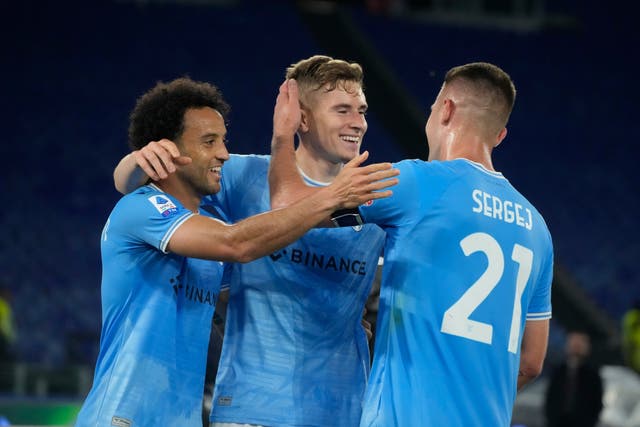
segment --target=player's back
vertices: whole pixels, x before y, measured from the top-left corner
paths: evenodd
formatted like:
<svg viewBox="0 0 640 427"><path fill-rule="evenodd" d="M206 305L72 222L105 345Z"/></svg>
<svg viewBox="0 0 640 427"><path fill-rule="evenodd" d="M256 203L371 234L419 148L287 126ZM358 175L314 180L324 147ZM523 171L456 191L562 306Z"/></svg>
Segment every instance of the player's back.
<svg viewBox="0 0 640 427"><path fill-rule="evenodd" d="M548 318L551 314L548 296L552 257L552 246L547 228L539 212L501 175L464 159L446 162L403 161L397 165L401 172L401 181L390 200L378 201L362 210L366 219L382 225L388 233L374 363L362 425L483 426L508 426L515 394L522 333L526 319Z"/></svg>

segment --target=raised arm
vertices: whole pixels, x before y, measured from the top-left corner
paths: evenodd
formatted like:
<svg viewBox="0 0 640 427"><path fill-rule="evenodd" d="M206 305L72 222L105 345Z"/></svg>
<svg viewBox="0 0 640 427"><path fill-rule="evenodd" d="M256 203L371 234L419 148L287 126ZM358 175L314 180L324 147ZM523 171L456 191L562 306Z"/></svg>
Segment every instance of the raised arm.
<svg viewBox="0 0 640 427"><path fill-rule="evenodd" d="M149 179L156 181L166 178L169 174L174 173L176 169L176 165L186 165L190 163L191 159L185 156L181 156L179 151L175 143L167 139L149 142L146 146L139 150L134 151L122 158L114 171L114 183L116 188L120 193L125 194L130 193L140 186L145 184Z"/></svg>
<svg viewBox="0 0 640 427"><path fill-rule="evenodd" d="M305 185L298 171L296 164L294 144L294 136L300 124L301 113L299 104L297 83L291 79L284 82L280 87L274 111L274 124L269 172L269 180L271 203L271 208L281 208L311 195L321 189ZM390 163L380 163L359 167L369 156L366 151L346 164L335 180L350 180L359 191L369 193L371 197L365 201L387 197L391 195L391 190L382 190L396 184L398 171L392 168Z"/></svg>
<svg viewBox="0 0 640 427"><path fill-rule="evenodd" d="M190 218L175 231L169 242L167 250L185 256L223 261L248 262L269 254L299 239L306 231L315 226L336 210L356 207L376 196L356 182L348 179L337 179L330 185L319 190L286 208L274 210L251 217L232 225L227 225L210 217L196 215Z"/></svg>
<svg viewBox="0 0 640 427"><path fill-rule="evenodd" d="M546 355L549 330L549 320L530 320L525 323L525 328L521 345L521 351L520 364L517 383L517 389L519 390L525 385L535 379L542 372L543 364Z"/></svg>

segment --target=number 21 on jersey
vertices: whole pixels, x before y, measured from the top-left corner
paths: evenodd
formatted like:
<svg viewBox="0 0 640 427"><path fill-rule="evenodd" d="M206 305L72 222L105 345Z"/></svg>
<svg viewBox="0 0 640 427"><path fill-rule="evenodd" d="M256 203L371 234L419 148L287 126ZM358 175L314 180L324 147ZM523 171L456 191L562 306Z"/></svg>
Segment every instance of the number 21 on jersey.
<svg viewBox="0 0 640 427"><path fill-rule="evenodd" d="M469 235L460 241L460 245L466 257L477 252L484 253L488 261L487 268L482 274L455 303L446 310L442 318L441 332L488 344L492 343L494 325L469 319L473 312L491 293L501 279L504 271L505 260L503 251L497 240L487 233L478 232ZM516 243L512 248L511 260L518 265L508 345L508 351L515 354L517 351L520 334L520 320L522 313L521 299L532 270L533 252L529 249Z"/></svg>

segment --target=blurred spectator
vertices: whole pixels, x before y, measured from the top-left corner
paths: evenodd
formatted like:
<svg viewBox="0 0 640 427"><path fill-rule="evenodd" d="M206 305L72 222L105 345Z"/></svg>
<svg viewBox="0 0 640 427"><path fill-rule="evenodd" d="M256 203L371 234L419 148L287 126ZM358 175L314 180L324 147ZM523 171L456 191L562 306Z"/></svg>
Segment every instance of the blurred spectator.
<svg viewBox="0 0 640 427"><path fill-rule="evenodd" d="M12 294L10 288L4 284L0 284L0 364L13 362L15 358L13 348L16 338L16 333L13 316L12 303Z"/></svg>
<svg viewBox="0 0 640 427"><path fill-rule="evenodd" d="M626 365L640 374L640 299L634 301L632 306L624 315L622 321L622 343L623 355Z"/></svg>
<svg viewBox="0 0 640 427"><path fill-rule="evenodd" d="M565 360L552 371L546 394L545 411L547 422L547 427L593 427L597 424L602 408L603 383L598 369L589 363L589 357L591 353L591 345L589 336L581 332L571 332L567 335L565 347Z"/></svg>

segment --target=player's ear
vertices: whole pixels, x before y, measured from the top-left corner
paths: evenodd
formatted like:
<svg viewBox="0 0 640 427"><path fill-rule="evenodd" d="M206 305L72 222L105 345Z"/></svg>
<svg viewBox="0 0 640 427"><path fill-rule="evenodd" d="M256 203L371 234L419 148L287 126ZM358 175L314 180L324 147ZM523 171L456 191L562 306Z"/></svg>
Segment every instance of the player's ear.
<svg viewBox="0 0 640 427"><path fill-rule="evenodd" d="M301 105L301 119L300 126L298 132L303 133L305 133L309 131L310 125L310 119L311 119L310 115L305 107Z"/></svg>
<svg viewBox="0 0 640 427"><path fill-rule="evenodd" d="M455 111L456 107L455 102L451 99L448 98L444 100L444 104L441 113L440 118L441 124L446 125L450 122Z"/></svg>
<svg viewBox="0 0 640 427"><path fill-rule="evenodd" d="M503 141L507 134L507 129L505 126L499 133L496 141L497 141L494 147L496 147Z"/></svg>

